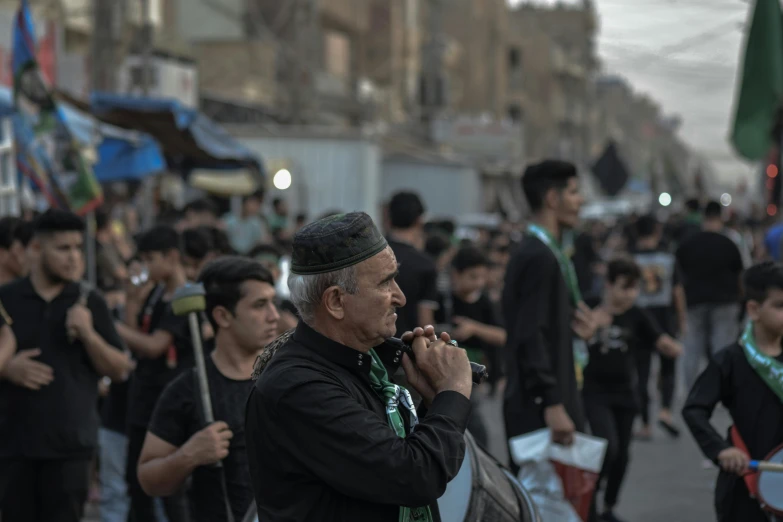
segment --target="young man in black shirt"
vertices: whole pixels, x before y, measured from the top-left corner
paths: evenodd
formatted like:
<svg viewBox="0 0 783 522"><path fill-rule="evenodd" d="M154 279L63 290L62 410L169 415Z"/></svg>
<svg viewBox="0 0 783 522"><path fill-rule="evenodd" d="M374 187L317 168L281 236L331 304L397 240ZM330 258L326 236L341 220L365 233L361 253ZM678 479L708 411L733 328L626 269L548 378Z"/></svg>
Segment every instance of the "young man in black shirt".
<svg viewBox="0 0 783 522"><path fill-rule="evenodd" d="M412 330L416 327L434 324L434 312L437 308L439 297L437 289L437 269L433 260L423 252L425 244L423 217L425 213L425 208L417 194L410 192L399 192L392 197L388 206L388 210L391 229L388 239L388 243L400 264L400 272L397 281L408 302L398 310L397 334Z"/></svg>
<svg viewBox="0 0 783 522"><path fill-rule="evenodd" d="M661 228L656 218L650 215L639 218L636 225L637 231L636 248L633 252L634 258L641 270L640 294L636 305L648 312L656 321L662 331L672 337L676 337L686 330L686 304L682 280L674 254L660 247L661 237ZM659 354L660 365L658 385L661 395L661 407L658 420L660 426L672 436L679 436L679 431L675 425L671 412L675 389L675 359ZM650 402L648 389L653 349L636 350L638 359L640 406L643 426L639 436L648 439L651 435L649 408Z"/></svg>
<svg viewBox="0 0 783 522"><path fill-rule="evenodd" d="M670 336L662 332L648 313L633 305L639 295L640 267L632 260L613 260L608 265L604 296L600 299L588 299L588 304L594 307L595 320L598 328L594 337L588 342L589 362L585 368L583 394L585 410L592 434L609 441L600 479L606 480L602 514L598 519L602 522L621 522L613 513L629 460L629 451L634 420L638 413L637 376L635 352L654 348L671 357L678 357L682 347Z"/></svg>
<svg viewBox="0 0 783 522"><path fill-rule="evenodd" d="M576 168L570 163L548 160L527 168L522 179L522 186L533 215L525 238L509 262L503 295L503 311L507 328L506 361L507 384L504 400L504 414L507 436L511 438L546 427L551 428L554 442L567 445L572 444L575 431L584 431L584 419L576 373L581 375L582 363L577 364L585 355L584 339L592 338L594 327L591 312L582 300L574 267L561 248L562 231L577 226L583 198L580 194Z"/></svg>
<svg viewBox="0 0 783 522"><path fill-rule="evenodd" d="M256 261L239 257L225 257L215 260L206 266L199 279L206 288L207 314L216 332L215 348L206 361L210 395L216 423L205 425L196 371L184 373L167 386L158 402L150 423L141 456L138 474L141 485L150 496L167 496L180 489L188 477L192 475L191 497L194 520L206 522L228 521L226 507L230 505L235 521L242 520L252 502L253 494L248 468L244 430L245 402L253 383L250 378L255 360L263 348L277 336L278 313L274 304L275 290L272 275ZM211 465L223 461L223 470ZM225 487L222 481L221 473L225 473Z"/></svg>
<svg viewBox="0 0 783 522"><path fill-rule="evenodd" d="M783 336L783 265L768 262L749 268L743 277L747 312L750 321L739 341L716 353L691 390L682 412L684 420L705 456L721 467L715 489L715 506L718 522L764 522L775 519L761 509L758 498L753 498L744 477L748 471L749 459L764 460L783 440L783 351L780 346ZM710 424L710 418L719 401L729 412L733 423L732 434L724 435Z"/></svg>
<svg viewBox="0 0 783 522"><path fill-rule="evenodd" d="M98 430L97 393L99 379L104 376L119 380L126 378L132 367L129 359L119 347L123 344L114 327L110 312L103 298L78 281L83 272L84 263L82 255L84 224L76 215L65 211L49 210L36 220L31 246L34 262L29 276L0 287L0 315L12 331L18 352L1 373L0 392L0 462L8 476L8 484L2 503L3 522L80 521L87 496L91 461L97 446Z"/></svg>
<svg viewBox="0 0 783 522"><path fill-rule="evenodd" d="M144 493L137 479L137 465L151 416L157 401L166 385L184 371L194 367L194 359L187 318L175 316L170 303L173 293L187 281L181 259L180 235L171 227L161 225L152 228L139 238L137 246L138 254L149 270L150 284L140 287L129 287L125 323L117 322L118 331L139 361L130 384L128 411L128 456L126 472L131 503L131 520L137 522L147 522L156 520L153 508L153 499ZM163 500L169 522L187 520L187 501L180 492Z"/></svg>
<svg viewBox="0 0 783 522"><path fill-rule="evenodd" d="M721 205L714 201L707 204L701 230L690 235L679 247L676 253L677 261L682 271L687 304L687 330L684 341L686 348L683 365L686 387L690 389L700 369L700 365L704 356L711 357L719 350L735 341L739 335L740 291L740 280L743 268L742 256L736 244L723 233L724 225L721 215Z"/></svg>

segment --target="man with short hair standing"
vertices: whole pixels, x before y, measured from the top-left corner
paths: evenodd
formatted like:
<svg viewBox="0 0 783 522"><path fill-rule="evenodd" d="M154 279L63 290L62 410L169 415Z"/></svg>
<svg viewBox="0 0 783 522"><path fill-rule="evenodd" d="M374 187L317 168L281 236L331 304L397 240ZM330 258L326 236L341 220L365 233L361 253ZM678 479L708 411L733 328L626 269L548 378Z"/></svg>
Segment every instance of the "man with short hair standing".
<svg viewBox="0 0 783 522"><path fill-rule="evenodd" d="M110 311L102 297L78 282L83 272L82 256L84 225L79 217L67 211L49 210L36 220L31 247L35 261L28 276L0 288L0 314L13 332L18 348L17 354L2 372L0 387L0 458L10 462L10 479L2 504L3 522L80 522L87 497L91 460L97 447L98 431L97 393L99 377L106 376L118 380L126 378L133 365L119 347L123 345L114 327Z"/></svg>
<svg viewBox="0 0 783 522"><path fill-rule="evenodd" d="M471 369L465 350L450 345L447 333L436 339L432 328L407 333L416 361L384 342L396 332L396 309L405 305L405 298L395 280L399 268L393 252L368 215L360 212L327 217L304 227L294 237L289 289L302 320L292 333L272 344L279 346L253 388L247 403L246 429L249 463L260 520L315 521L431 522L439 519L436 502L459 470L465 454L464 432L470 415ZM410 385L421 395L427 411L416 411L408 391L390 379L401 362Z"/></svg>
<svg viewBox="0 0 783 522"><path fill-rule="evenodd" d="M579 390L582 370L586 364L586 346L583 341L592 337L595 327L591 311L582 300L574 267L562 248L562 234L577 225L583 199L580 193L576 168L568 162L548 160L527 168L522 179L522 186L533 215L525 238L508 264L503 295L503 308L507 330L506 357L507 386L505 391L504 412L507 436L511 438L546 427L550 427L554 443L571 445L575 431L583 431L586 424Z"/></svg>
<svg viewBox="0 0 783 522"><path fill-rule="evenodd" d="M677 261L682 270L687 306L687 331L684 339L685 351L683 363L686 389L690 389L699 373L701 361L734 342L739 337L740 292L743 263L741 252L735 243L723 233L724 227L721 204L713 200L706 205L701 230L690 235L678 248L676 254Z"/></svg>
<svg viewBox="0 0 783 522"><path fill-rule="evenodd" d="M434 324L434 314L440 300L437 285L437 269L434 261L423 252L425 244L424 221L425 208L420 198L416 193L403 191L396 194L391 198L388 208L391 229L388 239L388 243L401 267L398 281L401 291L405 294L406 304L398 311L397 334L412 330L416 327Z"/></svg>
<svg viewBox="0 0 783 522"><path fill-rule="evenodd" d="M189 477L193 477L190 493L194 521L199 522L228 522L227 508L231 510L235 521L242 521L254 498L248 469L245 435L245 402L253 383L251 378L254 362L265 346L277 337L277 323L280 317L274 304L275 290L272 274L256 261L239 257L225 257L210 262L198 277L206 292L206 314L215 331L215 350L205 357L210 396L216 422L206 425L203 415L199 386L195 370L184 373L167 386L157 404L151 420L141 454L138 474L140 483L149 496L164 497L178 491ZM222 470L212 465L222 460Z"/></svg>
<svg viewBox="0 0 783 522"><path fill-rule="evenodd" d="M166 385L186 370L193 368L195 361L187 318L174 315L171 304L174 292L186 282L185 270L182 264L181 237L171 226L159 225L143 233L138 242L137 252L148 269L152 288L129 287L124 323L117 322L118 331L139 361L130 383L127 422L128 441L126 475L131 503L131 520L135 522L148 522L156 520L152 499L142 490L137 477L137 465L151 416L157 401ZM163 503L169 522L181 522L189 519L187 503L183 492L164 498Z"/></svg>

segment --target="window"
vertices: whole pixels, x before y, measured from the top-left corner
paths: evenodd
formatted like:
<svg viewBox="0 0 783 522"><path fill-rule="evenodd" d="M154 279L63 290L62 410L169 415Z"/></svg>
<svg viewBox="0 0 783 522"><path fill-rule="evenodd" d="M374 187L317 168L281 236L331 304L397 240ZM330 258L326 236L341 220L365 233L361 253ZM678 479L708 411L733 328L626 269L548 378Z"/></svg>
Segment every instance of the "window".
<svg viewBox="0 0 783 522"><path fill-rule="evenodd" d="M513 47L508 50L508 65L510 70L517 69L521 67L522 58L520 49Z"/></svg>
<svg viewBox="0 0 783 522"><path fill-rule="evenodd" d="M129 69L131 87L140 87L143 85L144 75L144 66L141 64L137 65L132 65ZM158 86L158 70L153 63L151 64L148 70L149 87L154 88Z"/></svg>
<svg viewBox="0 0 783 522"><path fill-rule="evenodd" d="M508 107L508 116L514 123L518 123L522 121L523 117L523 112L521 108L518 104L513 104Z"/></svg>
<svg viewBox="0 0 783 522"><path fill-rule="evenodd" d="M351 72L351 42L348 36L344 33L336 31L326 31L324 36L325 48L325 69L331 75L342 80L349 80Z"/></svg>

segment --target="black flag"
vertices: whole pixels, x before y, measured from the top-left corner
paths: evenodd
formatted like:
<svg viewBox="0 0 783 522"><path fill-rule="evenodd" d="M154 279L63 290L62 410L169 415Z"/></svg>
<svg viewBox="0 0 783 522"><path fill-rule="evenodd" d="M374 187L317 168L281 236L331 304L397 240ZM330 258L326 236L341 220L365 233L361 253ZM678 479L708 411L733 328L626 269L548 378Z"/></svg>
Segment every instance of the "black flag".
<svg viewBox="0 0 783 522"><path fill-rule="evenodd" d="M593 166L592 171L604 192L610 196L616 196L625 186L628 181L629 177L628 171L619 156L615 143L611 140L601 156Z"/></svg>

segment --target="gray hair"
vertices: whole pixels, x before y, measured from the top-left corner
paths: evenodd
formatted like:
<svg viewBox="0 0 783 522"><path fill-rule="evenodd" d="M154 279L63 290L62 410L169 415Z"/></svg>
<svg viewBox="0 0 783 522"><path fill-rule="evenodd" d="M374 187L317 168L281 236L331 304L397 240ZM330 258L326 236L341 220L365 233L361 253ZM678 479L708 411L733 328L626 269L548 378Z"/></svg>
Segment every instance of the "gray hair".
<svg viewBox="0 0 783 522"><path fill-rule="evenodd" d="M314 319L316 308L321 304L323 295L327 288L337 286L349 294L356 294L358 290L357 267L356 265L327 273L308 275L290 274L288 278L288 285L290 293L289 299L294 305L305 323L311 325Z"/></svg>

